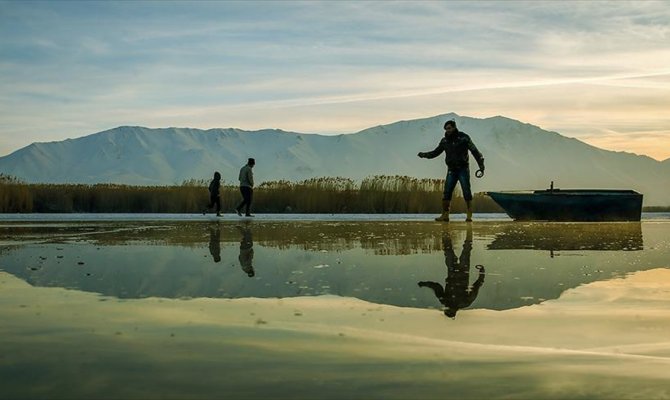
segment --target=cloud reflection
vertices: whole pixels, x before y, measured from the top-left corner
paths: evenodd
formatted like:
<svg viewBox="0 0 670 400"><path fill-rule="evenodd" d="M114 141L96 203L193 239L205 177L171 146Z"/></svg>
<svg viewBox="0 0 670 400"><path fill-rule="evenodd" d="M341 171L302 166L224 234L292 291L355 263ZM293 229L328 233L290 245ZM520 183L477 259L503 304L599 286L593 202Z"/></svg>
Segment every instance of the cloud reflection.
<svg viewBox="0 0 670 400"><path fill-rule="evenodd" d="M359 300L332 296L284 299L196 299L187 301L155 299L116 301L91 294L58 288L34 288L5 273L0 273L2 331L0 373L3 378L3 392L10 397L95 397L106 396L126 398L168 396L237 397L319 397L325 390L346 397L376 397L382 392L384 398L443 397L445 385L454 396L543 398L552 397L632 397L642 392L649 398L664 397L668 376L668 343L663 333L670 329L669 294L670 270L656 269L609 281L592 283L569 291L558 300L501 312L486 310L463 310L457 322L441 318L432 311L372 304ZM27 368L33 374L29 382L20 376Z"/></svg>

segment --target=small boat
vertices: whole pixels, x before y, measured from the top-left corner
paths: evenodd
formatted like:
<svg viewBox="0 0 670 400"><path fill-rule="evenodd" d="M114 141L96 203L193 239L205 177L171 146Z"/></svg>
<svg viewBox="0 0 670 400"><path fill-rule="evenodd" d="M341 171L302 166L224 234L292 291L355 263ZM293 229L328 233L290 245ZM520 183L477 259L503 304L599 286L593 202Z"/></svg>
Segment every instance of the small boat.
<svg viewBox="0 0 670 400"><path fill-rule="evenodd" d="M554 189L552 181L550 189L529 191L500 191L486 192L494 201L502 207L509 216L515 220L573 221L640 221L641 217L643 195L633 190L570 189Z"/></svg>

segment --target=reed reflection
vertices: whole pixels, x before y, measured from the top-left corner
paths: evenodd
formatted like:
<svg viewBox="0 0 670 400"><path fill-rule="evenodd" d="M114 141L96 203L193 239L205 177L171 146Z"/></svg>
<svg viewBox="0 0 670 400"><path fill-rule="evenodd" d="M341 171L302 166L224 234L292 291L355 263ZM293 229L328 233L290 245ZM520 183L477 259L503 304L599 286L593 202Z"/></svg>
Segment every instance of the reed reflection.
<svg viewBox="0 0 670 400"><path fill-rule="evenodd" d="M244 224L236 226L242 235L240 242L240 249L238 259L240 263L242 270L250 277L254 277L255 273L253 265L254 250L253 249L253 241L252 232L249 223Z"/></svg>
<svg viewBox="0 0 670 400"><path fill-rule="evenodd" d="M432 289L435 295L441 304L445 306L444 313L447 317L454 318L458 310L469 307L475 300L484 281L485 277L485 269L483 265L478 265L475 267L479 272L478 277L471 288L469 284L470 278L470 265L473 235L471 226L468 226L460 257L457 257L453 246L451 235L449 230L444 231L443 236L443 246L447 275L445 282L444 287L439 283L431 281L421 281L417 283L421 287L426 287Z"/></svg>

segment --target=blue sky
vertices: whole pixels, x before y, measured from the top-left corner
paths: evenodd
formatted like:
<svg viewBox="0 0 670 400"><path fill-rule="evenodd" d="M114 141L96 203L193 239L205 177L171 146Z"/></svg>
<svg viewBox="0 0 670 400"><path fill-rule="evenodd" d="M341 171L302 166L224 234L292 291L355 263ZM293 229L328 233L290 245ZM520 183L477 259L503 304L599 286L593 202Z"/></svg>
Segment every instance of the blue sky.
<svg viewBox="0 0 670 400"><path fill-rule="evenodd" d="M122 125L201 127L235 127L245 129L277 128L308 133L349 133L380 124L452 112L473 117L506 116L574 137L603 148L646 154L660 160L670 157L670 2L619 1L457 2L314 2L204 2L0 1L0 156L36 141L51 141L77 137Z"/></svg>

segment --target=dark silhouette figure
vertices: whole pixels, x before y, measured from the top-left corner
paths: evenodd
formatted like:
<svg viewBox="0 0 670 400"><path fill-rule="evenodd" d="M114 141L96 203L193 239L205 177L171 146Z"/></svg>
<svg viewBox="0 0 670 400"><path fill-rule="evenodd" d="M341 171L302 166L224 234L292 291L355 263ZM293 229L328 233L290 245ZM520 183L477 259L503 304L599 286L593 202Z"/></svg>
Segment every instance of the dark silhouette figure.
<svg viewBox="0 0 670 400"><path fill-rule="evenodd" d="M443 137L436 148L429 152L419 152L417 157L431 159L437 157L443 152L445 153L445 161L448 169L444 188L442 204L442 214L434 220L448 222L451 198L457 183L460 183L467 209L466 222L472 222L472 195L470 183L469 158L468 152L471 152L476 159L479 169L475 174L476 177L483 177L485 168L483 156L476 147L469 136L463 132L459 131L454 120L448 120L444 125L445 132Z"/></svg>
<svg viewBox="0 0 670 400"><path fill-rule="evenodd" d="M216 206L216 216L221 216L220 212L221 210L220 188L221 184L221 175L218 171L214 173L213 179L209 185L210 202L206 209L202 212L204 216L208 210Z"/></svg>
<svg viewBox="0 0 670 400"><path fill-rule="evenodd" d="M221 257L220 252L221 254L220 241L220 228L217 223L216 228L210 227L210 234L209 251L212 256L215 263L221 262Z"/></svg>
<svg viewBox="0 0 670 400"><path fill-rule="evenodd" d="M247 164L241 168L239 173L240 191L243 198L242 202L236 207L236 211L239 216L242 216L241 212L243 207L245 207L245 216L250 217L254 217L250 213L250 209L253 197L253 191L254 183L252 170L255 165L255 158L249 158Z"/></svg>
<svg viewBox="0 0 670 400"><path fill-rule="evenodd" d="M240 242L240 251L238 259L240 263L242 270L250 277L255 277L255 272L252 263L254 254L252 232L248 225L242 226L238 225L237 227L242 235Z"/></svg>
<svg viewBox="0 0 670 400"><path fill-rule="evenodd" d="M454 318L458 310L468 307L473 303L477 296L480 289L484 282L485 274L485 270L483 266L477 264L476 268L479 272L479 276L469 289L470 268L470 257L472 249L472 229L468 227L460 258L455 255L449 231L445 232L443 238L443 244L445 260L447 271L444 288L439 283L430 281L422 281L417 283L421 287L428 287L432 289L438 299L445 307L444 314L450 318Z"/></svg>

